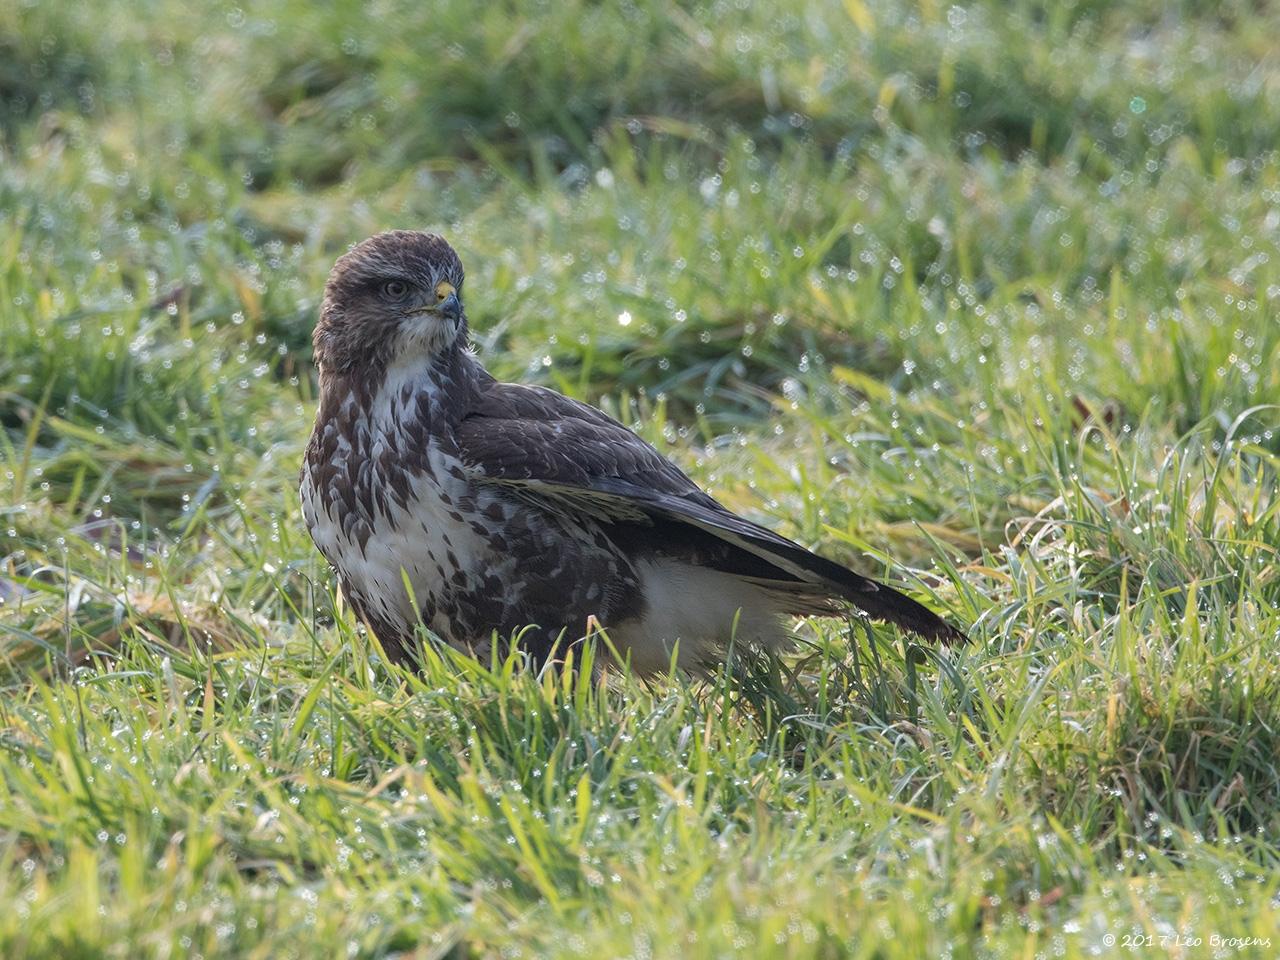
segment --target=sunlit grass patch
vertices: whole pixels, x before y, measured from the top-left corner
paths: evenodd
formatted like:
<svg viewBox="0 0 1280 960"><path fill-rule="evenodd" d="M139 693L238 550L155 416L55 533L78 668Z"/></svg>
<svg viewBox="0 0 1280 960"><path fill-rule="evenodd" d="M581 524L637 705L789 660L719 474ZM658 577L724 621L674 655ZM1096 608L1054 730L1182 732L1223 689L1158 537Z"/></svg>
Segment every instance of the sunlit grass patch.
<svg viewBox="0 0 1280 960"><path fill-rule="evenodd" d="M1096 956L1181 935L1183 956L1274 956L1280 936L1279 660L1280 218L1274 9L1256 4L741 4L310 6L283 0L231 9L146 1L74 6L23 3L0 9L0 895L0 954L7 956ZM761 662L743 656L708 681L526 671L517 659L480 663L428 646L420 673L392 668L341 607L296 509L296 471L314 407L309 335L328 266L353 241L388 226L441 230L461 253L475 345L493 372L603 403L729 506L943 611L973 642L941 653L862 621L804 621L795 653Z"/></svg>

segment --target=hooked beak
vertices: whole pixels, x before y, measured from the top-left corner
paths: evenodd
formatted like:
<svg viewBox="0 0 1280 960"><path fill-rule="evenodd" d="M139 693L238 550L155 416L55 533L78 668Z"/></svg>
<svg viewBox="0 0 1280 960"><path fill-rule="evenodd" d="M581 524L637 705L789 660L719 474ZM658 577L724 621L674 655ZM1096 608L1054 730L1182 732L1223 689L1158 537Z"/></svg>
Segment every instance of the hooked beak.
<svg viewBox="0 0 1280 960"><path fill-rule="evenodd" d="M438 316L451 322L455 333L462 328L463 307L456 291L450 291L444 298L434 303L416 308L407 312L405 316Z"/></svg>
<svg viewBox="0 0 1280 960"><path fill-rule="evenodd" d="M441 315L451 320L456 324L461 320L462 314L462 306L456 292L450 292L447 297L435 306Z"/></svg>

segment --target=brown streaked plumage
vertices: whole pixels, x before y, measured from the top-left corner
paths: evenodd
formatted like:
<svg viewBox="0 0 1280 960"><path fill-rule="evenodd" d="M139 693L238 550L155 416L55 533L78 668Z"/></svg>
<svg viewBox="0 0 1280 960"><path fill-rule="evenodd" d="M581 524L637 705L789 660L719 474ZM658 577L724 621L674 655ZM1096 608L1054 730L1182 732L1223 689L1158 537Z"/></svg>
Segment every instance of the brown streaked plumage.
<svg viewBox="0 0 1280 960"><path fill-rule="evenodd" d="M343 593L394 660L411 661L415 626L421 622L450 645L483 655L495 634L504 642L516 633L535 660L544 661L559 637L571 642L585 634L590 617L606 627L614 644L644 673L665 669L678 643L680 667L699 670L714 664L732 634L747 644L776 649L786 643L785 617L857 609L930 638L953 642L964 636L919 603L726 510L651 446L599 410L540 387L500 383L488 374L468 348L461 261L442 237L397 230L368 239L338 260L328 280L313 343L320 372L320 405L301 473L304 516L315 543L338 574Z"/></svg>

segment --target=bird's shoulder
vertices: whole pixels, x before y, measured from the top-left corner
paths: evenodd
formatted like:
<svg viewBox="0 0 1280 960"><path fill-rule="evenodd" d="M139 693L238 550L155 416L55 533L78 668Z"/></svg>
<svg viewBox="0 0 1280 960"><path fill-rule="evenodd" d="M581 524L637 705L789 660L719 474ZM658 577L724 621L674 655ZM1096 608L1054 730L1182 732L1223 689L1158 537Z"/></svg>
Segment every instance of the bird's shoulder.
<svg viewBox="0 0 1280 960"><path fill-rule="evenodd" d="M472 421L495 420L576 421L623 430L640 443L644 441L598 408L575 400L543 386L512 383L497 380L486 372L480 377L474 399L465 418Z"/></svg>
<svg viewBox="0 0 1280 960"><path fill-rule="evenodd" d="M670 494L713 502L672 462L649 443L599 409L543 387L506 383L489 378L482 382L472 406L458 427L457 438L463 462L486 478L513 481L534 481L585 487L597 486L601 480L618 479Z"/></svg>

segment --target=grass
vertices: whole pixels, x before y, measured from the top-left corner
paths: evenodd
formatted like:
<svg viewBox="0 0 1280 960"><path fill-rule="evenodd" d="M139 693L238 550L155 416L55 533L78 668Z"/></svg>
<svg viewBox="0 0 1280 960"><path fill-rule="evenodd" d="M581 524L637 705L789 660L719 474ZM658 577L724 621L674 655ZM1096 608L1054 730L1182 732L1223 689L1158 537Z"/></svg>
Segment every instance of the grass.
<svg viewBox="0 0 1280 960"><path fill-rule="evenodd" d="M0 891L0 954L6 957L937 956L1273 956L1280 938L1280 315L1280 66L1272 48L1280 17L1268 4L806 3L798 7L678 3L316 6L289 0L203 11L161 0L11 5L0 9ZM315 401L308 337L325 272L348 243L392 225L441 229L462 253L476 342L491 370L605 404L668 453L727 504L865 571L901 583L970 629L971 647L939 655L888 629L816 620L793 658L739 665L707 683L579 682L429 651L421 673L390 668L338 604L298 513L294 478Z"/></svg>

